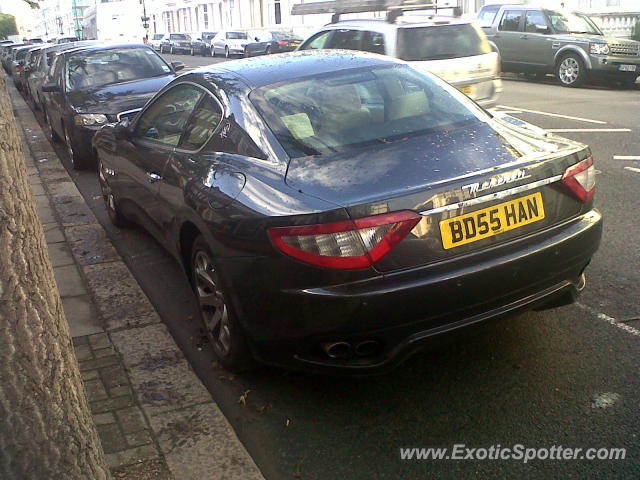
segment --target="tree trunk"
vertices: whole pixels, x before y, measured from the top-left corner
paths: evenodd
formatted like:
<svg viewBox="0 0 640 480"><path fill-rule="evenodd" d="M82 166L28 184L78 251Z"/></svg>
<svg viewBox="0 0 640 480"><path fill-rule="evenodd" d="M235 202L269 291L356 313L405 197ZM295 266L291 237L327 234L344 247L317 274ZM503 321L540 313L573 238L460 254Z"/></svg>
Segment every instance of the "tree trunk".
<svg viewBox="0 0 640 480"><path fill-rule="evenodd" d="M109 473L88 405L58 291L55 283L42 228L36 213L34 200L29 187L19 139L4 77L0 74L0 476L3 480L58 479L109 479Z"/></svg>

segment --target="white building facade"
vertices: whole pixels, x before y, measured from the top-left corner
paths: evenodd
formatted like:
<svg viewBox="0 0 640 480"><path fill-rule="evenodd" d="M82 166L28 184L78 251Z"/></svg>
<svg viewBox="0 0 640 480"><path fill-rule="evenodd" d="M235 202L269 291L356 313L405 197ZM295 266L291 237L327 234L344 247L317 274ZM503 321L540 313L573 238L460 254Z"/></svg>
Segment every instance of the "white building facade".
<svg viewBox="0 0 640 480"><path fill-rule="evenodd" d="M23 19L16 15L18 22L32 23L30 35L48 38L75 35L73 5L94 3L95 9L88 11L97 18L87 20L96 24L100 23L104 34L97 32L97 38L103 40L114 38L139 37L144 36L141 10L147 14L149 34L174 32L189 33L204 31L218 31L222 29L249 29L253 30L283 28L292 29L303 37L330 21L331 15L291 16L292 5L299 3L309 3L316 0L41 0L41 9L32 11L29 19ZM630 36L632 27L640 16L640 0L512 0L508 3L525 3L541 5L553 8L565 8L582 11L590 15L606 33L618 36ZM473 16L484 4L507 3L508 0L437 0L440 6L459 4L466 16ZM354 15L360 17L371 17L382 16L381 12ZM108 25L110 17L112 25Z"/></svg>

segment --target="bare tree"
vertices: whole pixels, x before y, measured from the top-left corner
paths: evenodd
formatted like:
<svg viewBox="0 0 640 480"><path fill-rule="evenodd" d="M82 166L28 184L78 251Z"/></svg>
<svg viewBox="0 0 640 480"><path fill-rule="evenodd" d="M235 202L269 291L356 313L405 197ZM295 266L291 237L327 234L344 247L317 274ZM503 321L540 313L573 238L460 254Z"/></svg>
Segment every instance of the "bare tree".
<svg viewBox="0 0 640 480"><path fill-rule="evenodd" d="M3 480L64 479L101 480L110 476L89 408L47 251L43 230L38 218L27 180L27 174L4 77L0 75L0 476Z"/></svg>

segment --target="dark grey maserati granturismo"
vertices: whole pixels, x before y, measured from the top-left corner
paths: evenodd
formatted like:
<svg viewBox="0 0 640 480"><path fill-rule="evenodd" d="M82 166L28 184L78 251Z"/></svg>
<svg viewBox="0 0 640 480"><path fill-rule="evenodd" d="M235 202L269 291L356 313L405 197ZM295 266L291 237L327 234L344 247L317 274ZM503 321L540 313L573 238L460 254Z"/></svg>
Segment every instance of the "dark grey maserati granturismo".
<svg viewBox="0 0 640 480"><path fill-rule="evenodd" d="M434 336L489 319L532 308L548 308L572 302L585 284L584 272L600 242L603 221L594 206L595 170L589 147L548 133L514 118L493 116L444 81L390 58L351 51L312 51L253 58L205 67L180 76L163 88L135 117L102 127L93 140L105 203L112 221L120 225L132 220L144 227L182 263L199 301L202 319L219 361L229 369L242 370L255 360L291 368L368 373L394 366Z"/></svg>

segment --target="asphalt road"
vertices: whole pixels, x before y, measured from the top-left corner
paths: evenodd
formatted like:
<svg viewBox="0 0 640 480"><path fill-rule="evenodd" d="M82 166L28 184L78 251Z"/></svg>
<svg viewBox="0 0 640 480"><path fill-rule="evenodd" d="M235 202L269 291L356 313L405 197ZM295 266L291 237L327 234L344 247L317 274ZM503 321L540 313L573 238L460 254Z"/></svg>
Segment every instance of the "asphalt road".
<svg viewBox="0 0 640 480"><path fill-rule="evenodd" d="M121 230L109 225L94 172L72 173L82 193L162 317L198 375L214 397L268 480L305 479L328 480L506 478L640 478L640 411L638 407L640 343L640 321L616 322L640 316L640 193L640 160L614 160L614 155L640 156L640 91L594 88L566 89L549 82L506 81L500 103L518 117L551 129L630 129L623 131L573 131L560 134L591 144L599 170L597 204L605 216L605 234L602 246L589 268L587 288L579 304L545 312L533 312L487 325L460 338L441 339L429 350L415 356L389 375L362 379L325 377L266 368L244 376L233 376L216 366L196 324L193 298L179 266L153 239L138 228ZM626 459L615 461L474 461L468 460L400 461L400 447L452 447L456 444L488 448L493 445L534 447L627 448ZM166 56L192 66L213 63L209 57ZM549 113L583 118L579 120L548 115ZM69 168L63 147L57 150ZM237 400L245 393L246 406Z"/></svg>

